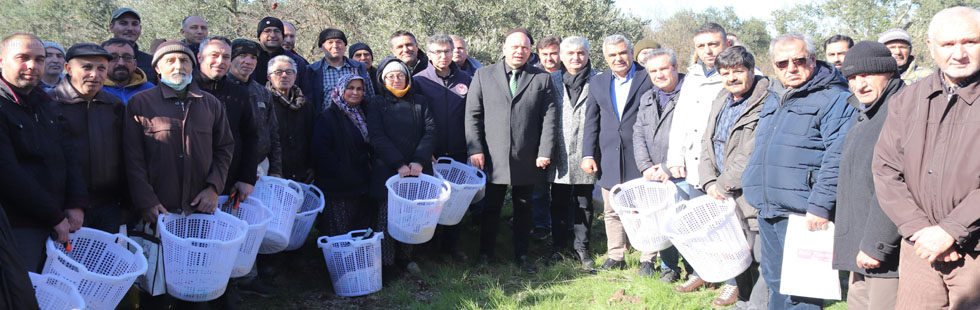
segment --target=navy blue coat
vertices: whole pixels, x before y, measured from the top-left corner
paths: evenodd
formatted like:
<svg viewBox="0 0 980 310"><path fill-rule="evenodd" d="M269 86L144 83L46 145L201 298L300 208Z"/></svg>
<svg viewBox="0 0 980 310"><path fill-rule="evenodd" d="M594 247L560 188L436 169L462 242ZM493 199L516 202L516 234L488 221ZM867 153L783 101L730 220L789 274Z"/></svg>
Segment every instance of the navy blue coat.
<svg viewBox="0 0 980 310"><path fill-rule="evenodd" d="M847 103L847 98L850 94L846 80L831 65L818 60L813 77L798 88L786 89L776 80L770 88L771 93L765 102L760 114L753 152L742 176L743 192L747 201L759 211L759 218L783 217L793 214L811 213L829 220L836 203L837 180L841 154L838 148L831 147L837 143L844 143L844 138L850 126L850 119L856 110Z"/></svg>
<svg viewBox="0 0 980 310"><path fill-rule="evenodd" d="M316 186L322 190L326 197L355 197L368 192L371 169L372 148L369 143L365 140L356 126L340 109L337 105L331 104L326 107L324 111L317 116L313 126L312 137L310 144L310 150L312 154L316 178ZM366 112L362 104L362 112Z"/></svg>
<svg viewBox="0 0 980 310"><path fill-rule="evenodd" d="M417 89L417 96L421 96L422 102L426 102L433 117L437 128L434 153L436 157L443 156L449 156L458 161L464 162L468 159L464 124L465 114L466 96L468 92L468 87L472 79L469 74L458 69L455 63L450 63L451 72L448 83L444 83L443 79L437 75L434 67L430 65L422 71L415 75L413 88Z"/></svg>
<svg viewBox="0 0 980 310"><path fill-rule="evenodd" d="M643 176L637 168L633 147L633 128L638 112L641 96L653 87L648 75L643 67L638 64L634 63L635 71L627 98L627 102L621 119L617 116L618 112L612 103L613 99L610 90L614 74L609 70L593 77L589 85L589 94L585 119L583 149L583 157L594 156L599 166L599 185L603 188L608 189L616 185Z"/></svg>

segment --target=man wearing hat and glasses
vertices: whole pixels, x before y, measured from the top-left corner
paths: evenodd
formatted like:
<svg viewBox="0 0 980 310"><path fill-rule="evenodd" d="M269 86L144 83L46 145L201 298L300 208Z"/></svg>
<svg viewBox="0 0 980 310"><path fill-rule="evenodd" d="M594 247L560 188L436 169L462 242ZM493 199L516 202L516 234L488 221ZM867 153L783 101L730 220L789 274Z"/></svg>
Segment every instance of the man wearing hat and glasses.
<svg viewBox="0 0 980 310"><path fill-rule="evenodd" d="M307 67L309 63L297 54L287 51L282 48L284 31L284 24L280 19L273 17L266 17L259 21L257 32L257 36L259 40L260 49L257 59L258 66L256 67L252 78L261 85L265 85L268 81L267 70L268 61L279 55L286 55L296 62L297 67L301 69ZM303 81L305 76L301 70L296 81Z"/></svg>
<svg viewBox="0 0 980 310"><path fill-rule="evenodd" d="M112 233L118 232L123 221L121 211L122 204L126 195L122 157L122 119L124 112L122 99L102 90L107 77L108 63L113 57L99 45L87 43L73 45L67 52L65 69L67 74L49 94L58 104L62 117L64 136L72 148L74 156L81 168L88 188L89 202L90 207L84 211L84 226Z"/></svg>
<svg viewBox="0 0 980 310"><path fill-rule="evenodd" d="M119 8L113 12L110 21L109 29L115 38L121 38L129 40L136 44L141 34L142 30L141 17L135 10L128 8ZM146 74L149 81L156 84L158 80L157 74L152 65L152 56L139 50L137 45L135 53L137 65Z"/></svg>

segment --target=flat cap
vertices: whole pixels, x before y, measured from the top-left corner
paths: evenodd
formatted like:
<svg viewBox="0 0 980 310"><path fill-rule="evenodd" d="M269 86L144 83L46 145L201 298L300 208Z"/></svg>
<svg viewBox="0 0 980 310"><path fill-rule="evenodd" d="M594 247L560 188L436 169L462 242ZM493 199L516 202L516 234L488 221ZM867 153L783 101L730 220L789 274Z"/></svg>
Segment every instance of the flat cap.
<svg viewBox="0 0 980 310"><path fill-rule="evenodd" d="M105 49L100 46L96 44L90 43L80 43L72 46L67 50L65 57L65 62L69 61L74 58L81 57L88 57L92 56L105 58L107 61L111 61L113 57Z"/></svg>

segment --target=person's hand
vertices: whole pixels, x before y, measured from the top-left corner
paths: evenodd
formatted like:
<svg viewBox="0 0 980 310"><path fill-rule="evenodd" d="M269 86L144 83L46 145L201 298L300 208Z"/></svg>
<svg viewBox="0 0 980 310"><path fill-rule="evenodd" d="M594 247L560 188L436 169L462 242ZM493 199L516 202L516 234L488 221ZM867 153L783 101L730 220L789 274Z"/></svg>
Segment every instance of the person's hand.
<svg viewBox="0 0 980 310"><path fill-rule="evenodd" d="M478 153L470 156L470 162L473 166L477 168L477 169L484 170L484 165L485 157L483 153Z"/></svg>
<svg viewBox="0 0 980 310"><path fill-rule="evenodd" d="M160 214L169 215L170 213L160 203L154 206L143 210L142 215L145 222L150 223L156 223L157 219Z"/></svg>
<svg viewBox="0 0 980 310"><path fill-rule="evenodd" d="M248 197L254 190L254 186L250 184L243 182L236 182L232 189L231 195L236 197L238 201L246 201Z"/></svg>
<svg viewBox="0 0 980 310"><path fill-rule="evenodd" d="M726 196L719 191L718 188L717 182L715 182L710 185L707 189L706 194L711 197L721 200L726 199Z"/></svg>
<svg viewBox="0 0 980 310"><path fill-rule="evenodd" d="M588 174L593 174L597 172L598 171L598 167L594 159L595 158L584 158L581 165L581 169Z"/></svg>
<svg viewBox="0 0 980 310"><path fill-rule="evenodd" d="M544 157L537 157L536 162L536 166L539 168L543 169L543 170L547 168L547 164L548 165L551 163L550 158Z"/></svg>
<svg viewBox="0 0 980 310"><path fill-rule="evenodd" d="M82 226L84 221L84 210L77 208L73 208L65 210L66 216L70 225L69 231L72 232L79 230Z"/></svg>
<svg viewBox="0 0 980 310"><path fill-rule="evenodd" d="M411 171L411 169L406 165L402 165L397 171L398 175L401 177L405 177L409 175Z"/></svg>
<svg viewBox="0 0 980 310"><path fill-rule="evenodd" d="M683 166L676 166L672 167L669 167L670 174L677 178L685 178L686 176L686 168Z"/></svg>
<svg viewBox="0 0 980 310"><path fill-rule="evenodd" d="M657 181L666 182L670 180L671 178L669 174L668 175L668 170L663 168L661 164L659 164L653 167L657 169L653 172L653 173L652 179Z"/></svg>
<svg viewBox="0 0 980 310"><path fill-rule="evenodd" d="M648 168L642 171L642 176L647 180L653 181L658 179L653 178L660 169L660 165L655 165L653 166Z"/></svg>
<svg viewBox="0 0 980 310"><path fill-rule="evenodd" d="M280 174L269 174L270 177L282 178L282 175Z"/></svg>
<svg viewBox="0 0 980 310"><path fill-rule="evenodd" d="M192 207L196 207L197 211L205 213L213 213L217 208L217 201L218 195L214 187L209 185L203 190L192 200L191 205Z"/></svg>
<svg viewBox="0 0 980 310"><path fill-rule="evenodd" d="M938 259L936 260L941 260L944 262L954 262L958 260L963 257L955 250L956 249L952 247L949 249L944 253L940 254Z"/></svg>
<svg viewBox="0 0 980 310"><path fill-rule="evenodd" d="M922 229L914 233L910 239L914 243L914 248L917 255L924 259L926 259L930 262L934 262L944 254L950 255L946 253L952 246L955 239L939 226L931 226Z"/></svg>
<svg viewBox="0 0 980 310"><path fill-rule="evenodd" d="M811 231L820 230L826 230L828 221L827 219L817 216L811 213L807 212L806 215L806 225L807 229Z"/></svg>
<svg viewBox="0 0 980 310"><path fill-rule="evenodd" d="M861 268L868 269L878 268L881 264L879 260L871 257L864 252L860 250L856 257L856 265Z"/></svg>
<svg viewBox="0 0 980 310"><path fill-rule="evenodd" d="M65 243L69 241L69 230L71 225L66 217L58 224L53 227L53 228L57 235L57 243Z"/></svg>
<svg viewBox="0 0 980 310"><path fill-rule="evenodd" d="M420 163L413 162L408 165L409 171L409 175L414 176L418 176L422 173L423 167Z"/></svg>

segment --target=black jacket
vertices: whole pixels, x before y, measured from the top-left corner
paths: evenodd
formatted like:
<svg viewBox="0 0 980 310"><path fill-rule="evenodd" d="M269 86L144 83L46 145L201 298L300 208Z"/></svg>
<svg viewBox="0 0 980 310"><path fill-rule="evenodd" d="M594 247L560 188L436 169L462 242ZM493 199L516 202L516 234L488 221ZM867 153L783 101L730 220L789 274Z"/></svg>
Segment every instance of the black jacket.
<svg viewBox="0 0 980 310"><path fill-rule="evenodd" d="M467 157L467 149L465 137L465 127L464 122L466 99L469 85L472 79L470 75L458 69L455 63L450 63L450 76L445 80L437 74L434 67L430 66L416 75L413 80L415 84L413 86L417 92L429 106L435 120L437 129L437 136L434 153L438 156L449 156L458 161L465 162Z"/></svg>
<svg viewBox="0 0 980 310"><path fill-rule="evenodd" d="M21 260L21 256L17 252L17 245L6 215L2 207L0 207L0 310L39 309L35 296L32 284L28 275L28 271Z"/></svg>
<svg viewBox="0 0 980 310"><path fill-rule="evenodd" d="M372 147L363 137L359 130L337 105L331 104L325 108L325 111L317 116L313 126L312 138L309 144L309 148L315 161L316 186L322 190L325 196L332 197L352 197L367 193L370 179Z"/></svg>
<svg viewBox="0 0 980 310"><path fill-rule="evenodd" d="M28 94L17 93L4 81L0 79L0 172L0 201L14 227L27 227L50 228L60 223L65 217L62 209L87 207L87 192L80 167L72 156L72 150L60 127L59 112L56 106L42 90L36 87Z"/></svg>
<svg viewBox="0 0 980 310"><path fill-rule="evenodd" d="M159 83L158 75L152 63L153 55L140 51L137 44L135 54L135 58L137 62L137 67L141 69L146 75L147 80L155 85Z"/></svg>
<svg viewBox="0 0 980 310"><path fill-rule="evenodd" d="M265 85L268 81L268 62L273 58L280 55L285 55L291 58L296 63L297 73L295 85L304 85L302 82L306 76L304 68L305 68L310 64L303 58L295 53L286 51L280 48L277 52L271 54L261 49L257 58L257 65L251 76L252 79L261 85ZM304 89L305 93L310 90Z"/></svg>
<svg viewBox="0 0 980 310"><path fill-rule="evenodd" d="M239 85L247 88L251 106L257 129L257 161L260 162L267 158L270 162L266 174L282 174L281 148L278 128L279 124L272 106L273 102L273 94L267 88L253 80L242 81L228 73L227 79Z"/></svg>
<svg viewBox="0 0 980 310"><path fill-rule="evenodd" d="M370 143L374 149L374 179L372 183L373 193L385 198L384 182L391 176L397 173L397 169L412 162L423 164L425 174L432 174L432 155L435 148L436 132L436 126L435 121L427 103L423 102L423 97L417 94L415 83L410 82L409 90L402 98L398 98L385 88L379 90L380 94L369 99L365 110ZM390 59L381 63L381 69L389 62L401 60Z"/></svg>
<svg viewBox="0 0 980 310"><path fill-rule="evenodd" d="M852 94L847 101L858 111L851 119L851 127L843 143L839 143L842 152L838 179L835 228L833 267L839 270L848 270L875 277L898 278L899 249L901 237L896 226L881 208L875 190L871 168L874 150L888 113L888 102L890 97L900 91L906 85L897 77L889 81L879 98L865 109ZM855 259L858 251L862 251L881 262L881 266L874 269L858 268Z"/></svg>
<svg viewBox="0 0 980 310"><path fill-rule="evenodd" d="M299 87L294 85L291 91L292 98L285 98L276 93L273 94L273 105L278 123L278 130L281 152L282 174L284 178L304 183L310 183L313 177L313 169L310 148L310 138L313 132L314 122L316 115L315 104L304 97ZM285 101L290 100L304 100L303 104L297 109L291 109Z"/></svg>
<svg viewBox="0 0 980 310"><path fill-rule="evenodd" d="M248 89L235 83L223 75L220 80L210 80L200 73L196 71L194 81L198 87L214 96L224 105L227 119L230 128L235 142L233 157L229 167L224 188L221 193L228 194L236 182L242 182L254 185L257 179L256 171L258 163L258 131L253 111L249 103Z"/></svg>

